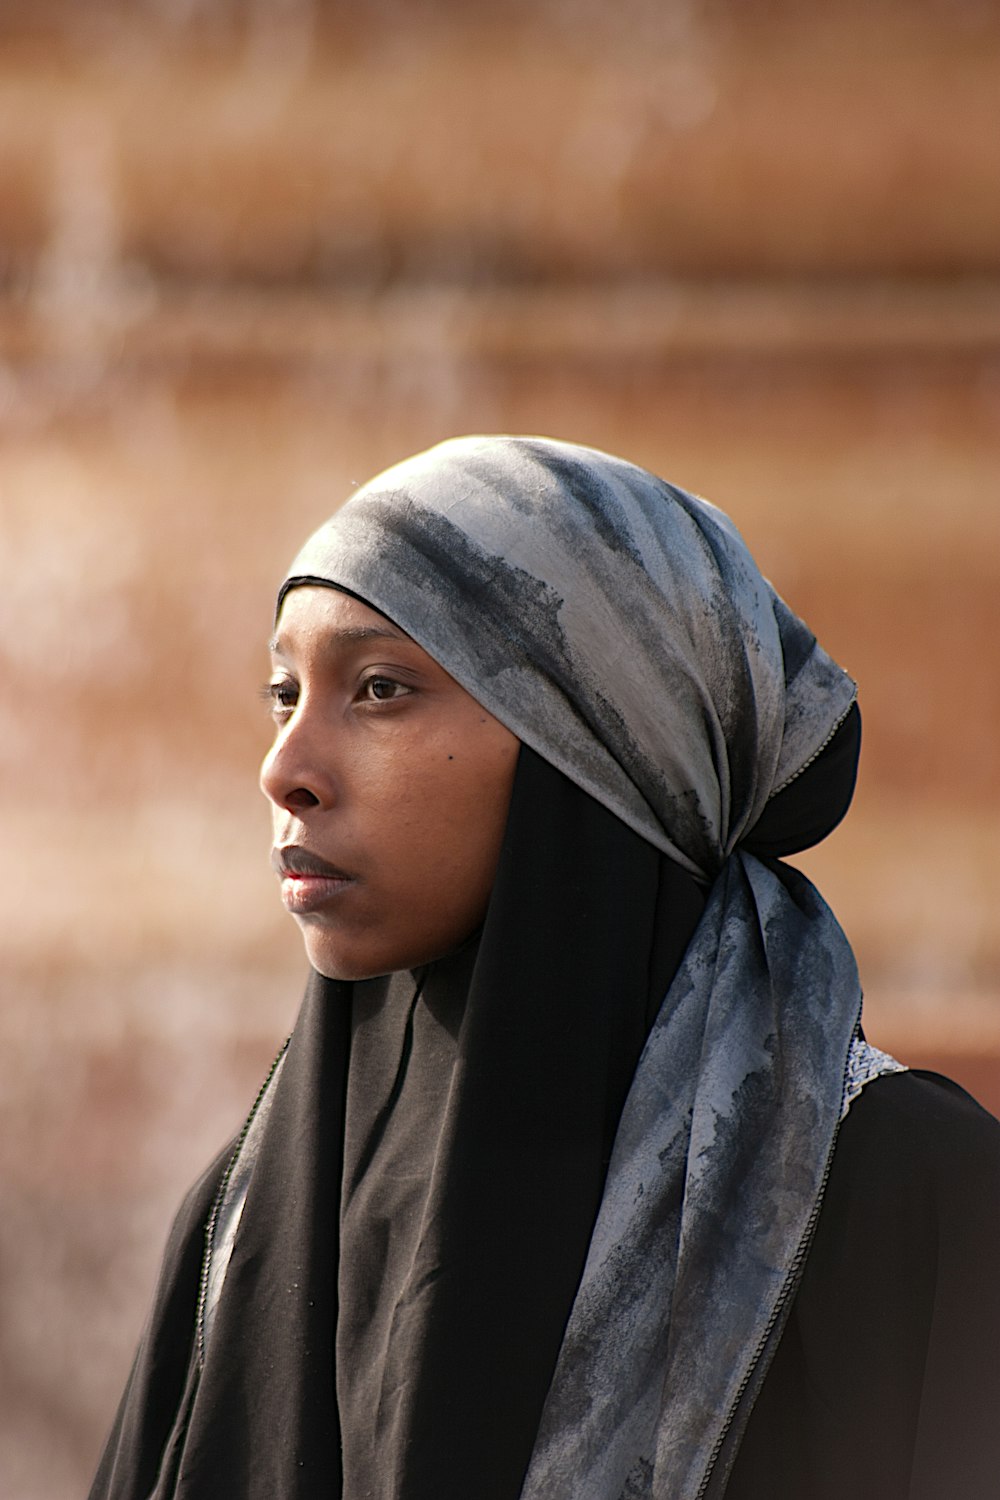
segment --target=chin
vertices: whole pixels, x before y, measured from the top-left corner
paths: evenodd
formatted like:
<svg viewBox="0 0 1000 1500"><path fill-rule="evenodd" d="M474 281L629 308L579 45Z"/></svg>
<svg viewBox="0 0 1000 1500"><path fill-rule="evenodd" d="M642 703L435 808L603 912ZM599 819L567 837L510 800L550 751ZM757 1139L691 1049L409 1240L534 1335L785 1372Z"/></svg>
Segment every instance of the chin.
<svg viewBox="0 0 1000 1500"><path fill-rule="evenodd" d="M374 978L392 971L393 966L379 963L375 960L364 961L360 958L349 958L330 954L324 951L316 952L307 943L306 951L311 967L324 977L334 981L351 982Z"/></svg>
<svg viewBox="0 0 1000 1500"><path fill-rule="evenodd" d="M335 981L352 982L375 978L408 966L404 956L397 962L397 953L383 945L354 945L331 941L329 934L305 928L303 935L306 955L311 966L322 976Z"/></svg>
<svg viewBox="0 0 1000 1500"><path fill-rule="evenodd" d="M364 944L359 945L346 941L343 931L332 930L328 924L312 914L306 916L296 915L294 919L302 939L306 957L312 969L322 976L331 980L347 982L373 976L377 969L369 969L364 961L368 956Z"/></svg>
<svg viewBox="0 0 1000 1500"><path fill-rule="evenodd" d="M313 969L326 978L342 982L352 982L375 978L398 971L417 969L461 947L467 939L431 945L360 947L356 949L322 940L321 934L307 932L303 933L307 958Z"/></svg>

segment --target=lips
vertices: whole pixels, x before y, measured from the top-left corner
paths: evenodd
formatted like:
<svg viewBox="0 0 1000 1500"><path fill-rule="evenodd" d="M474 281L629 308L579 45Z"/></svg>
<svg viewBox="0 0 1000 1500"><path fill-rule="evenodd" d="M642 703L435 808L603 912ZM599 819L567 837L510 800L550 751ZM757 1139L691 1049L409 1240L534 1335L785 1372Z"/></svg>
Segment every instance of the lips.
<svg viewBox="0 0 1000 1500"><path fill-rule="evenodd" d="M298 846L291 845L272 850L271 864L281 880L282 900L287 910L294 915L301 916L316 912L338 897L354 881L354 877L318 856Z"/></svg>
<svg viewBox="0 0 1000 1500"><path fill-rule="evenodd" d="M298 845L288 845L283 847L277 847L272 851L271 862L274 869L280 876L326 878L344 881L351 878L347 873Z"/></svg>

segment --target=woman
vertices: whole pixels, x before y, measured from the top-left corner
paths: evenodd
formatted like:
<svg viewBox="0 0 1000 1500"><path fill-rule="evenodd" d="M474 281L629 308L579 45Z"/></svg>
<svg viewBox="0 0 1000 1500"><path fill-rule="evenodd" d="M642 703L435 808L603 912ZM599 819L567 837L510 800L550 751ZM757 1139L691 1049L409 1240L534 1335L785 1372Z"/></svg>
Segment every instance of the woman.
<svg viewBox="0 0 1000 1500"><path fill-rule="evenodd" d="M277 733L261 779L274 810L275 866L315 971L296 1027L243 1132L187 1198L170 1239L155 1306L92 1495L127 1500L231 1496L405 1500L739 1500L877 1496L881 1500L985 1500L997 1490L1000 1127L952 1084L906 1071L859 1035L860 990L850 945L815 889L778 858L817 842L841 819L852 795L860 732L854 685L770 588L723 514L631 465L594 451L539 439L486 438L451 441L373 480L304 546L280 591L270 693Z"/></svg>

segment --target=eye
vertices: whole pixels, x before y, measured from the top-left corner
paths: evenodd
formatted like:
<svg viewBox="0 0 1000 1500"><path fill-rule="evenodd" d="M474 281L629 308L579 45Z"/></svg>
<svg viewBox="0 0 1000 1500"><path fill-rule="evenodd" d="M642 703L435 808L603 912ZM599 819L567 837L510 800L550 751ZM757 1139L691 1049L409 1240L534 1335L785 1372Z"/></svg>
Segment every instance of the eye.
<svg viewBox="0 0 1000 1500"><path fill-rule="evenodd" d="M409 694L413 690L396 680L386 676L376 674L367 678L362 682L359 695L363 701L387 702Z"/></svg>
<svg viewBox="0 0 1000 1500"><path fill-rule="evenodd" d="M261 696L269 706L272 716L280 724L287 719L298 700L298 685L289 678L277 678L265 683L261 689Z"/></svg>

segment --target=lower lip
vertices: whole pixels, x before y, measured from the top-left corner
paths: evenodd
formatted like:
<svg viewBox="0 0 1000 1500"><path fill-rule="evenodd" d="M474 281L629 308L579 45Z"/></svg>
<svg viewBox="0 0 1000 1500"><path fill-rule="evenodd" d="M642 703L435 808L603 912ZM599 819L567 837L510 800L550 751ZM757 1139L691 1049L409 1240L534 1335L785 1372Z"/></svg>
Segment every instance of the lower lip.
<svg viewBox="0 0 1000 1500"><path fill-rule="evenodd" d="M321 909L353 883L349 877L337 878L307 875L284 875L281 884L282 900L287 910L294 915L304 915Z"/></svg>

